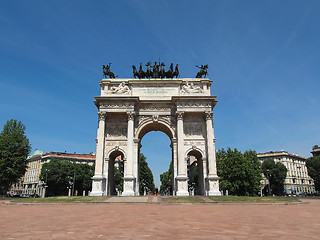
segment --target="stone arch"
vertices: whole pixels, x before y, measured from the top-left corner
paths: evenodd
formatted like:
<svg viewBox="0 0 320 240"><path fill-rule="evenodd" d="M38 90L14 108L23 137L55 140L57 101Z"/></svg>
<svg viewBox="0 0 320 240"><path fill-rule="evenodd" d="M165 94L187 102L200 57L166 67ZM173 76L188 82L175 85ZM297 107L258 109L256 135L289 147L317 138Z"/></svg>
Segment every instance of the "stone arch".
<svg viewBox="0 0 320 240"><path fill-rule="evenodd" d="M155 121L150 119L143 122L137 129L135 134L135 138L141 140L146 133L153 131L160 131L166 134L170 139L171 141L174 137L175 139L175 132L173 128L166 122L160 119L161 120Z"/></svg>
<svg viewBox="0 0 320 240"><path fill-rule="evenodd" d="M193 147L187 150L185 155L187 160L188 170L188 185L190 189L189 190L189 191L193 191L193 194L198 195L204 195L205 193L205 169L206 164L204 164L205 156L203 151L199 148L195 146L193 146ZM197 174L197 178L195 179L194 173L195 174ZM194 172L195 168L197 168L197 172Z"/></svg>
<svg viewBox="0 0 320 240"><path fill-rule="evenodd" d="M124 164L126 160L126 158L125 151L117 146L116 146L109 151L107 155L106 162L106 170L108 178L107 177L106 190L106 195L110 196L111 195L118 195L114 188L115 184L114 174L115 168L118 168L121 174L122 173L123 175L124 168ZM121 156L120 157L120 158L117 157ZM117 158L117 163L116 161Z"/></svg>
<svg viewBox="0 0 320 240"><path fill-rule="evenodd" d="M138 127L135 133L135 138L137 143L138 141L136 155L137 161L137 165L139 165L139 158L140 154L141 142L144 136L148 133L154 131L160 131L166 135L167 135L170 140L171 144L170 145L171 148L173 165L175 164L174 161L174 152L176 147L177 146L172 143L176 141L175 136L175 132L173 128L165 121L161 119L155 121L153 116L153 119L148 119L142 122ZM136 195L139 195L139 175L140 173L138 168L137 172L136 187L135 185L136 191ZM175 187L175 181L173 184L173 190Z"/></svg>
<svg viewBox="0 0 320 240"><path fill-rule="evenodd" d="M114 152L118 151L123 154L124 160L128 159L127 158L126 153L123 149L118 146L116 146L114 147L108 151L107 155L106 153L107 158L105 159L109 160L111 155Z"/></svg>

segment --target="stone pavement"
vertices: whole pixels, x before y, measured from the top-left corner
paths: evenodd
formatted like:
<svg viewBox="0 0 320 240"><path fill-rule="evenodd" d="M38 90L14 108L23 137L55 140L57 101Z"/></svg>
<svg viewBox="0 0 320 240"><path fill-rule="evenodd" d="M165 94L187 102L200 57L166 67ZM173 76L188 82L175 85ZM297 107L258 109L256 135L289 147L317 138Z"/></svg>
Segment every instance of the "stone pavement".
<svg viewBox="0 0 320 240"><path fill-rule="evenodd" d="M0 203L0 239L320 239L320 200L305 199L303 204L272 204L268 205L254 204L183 204L179 205L149 204L159 199L143 197L140 201L146 201L139 204L123 203L77 203L63 204L59 203L51 204L16 204Z"/></svg>

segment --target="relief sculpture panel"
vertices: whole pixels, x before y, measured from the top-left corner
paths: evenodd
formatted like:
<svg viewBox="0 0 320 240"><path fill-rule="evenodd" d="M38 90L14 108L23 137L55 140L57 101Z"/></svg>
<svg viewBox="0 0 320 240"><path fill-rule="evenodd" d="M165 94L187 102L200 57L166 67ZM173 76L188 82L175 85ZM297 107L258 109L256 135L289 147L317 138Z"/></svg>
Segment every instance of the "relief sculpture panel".
<svg viewBox="0 0 320 240"><path fill-rule="evenodd" d="M198 124L185 124L184 127L184 132L187 137L190 136L203 136L203 132L204 132L203 126Z"/></svg>
<svg viewBox="0 0 320 240"><path fill-rule="evenodd" d="M125 125L121 125L109 124L108 127L107 136L110 137L126 137L127 135L127 126Z"/></svg>

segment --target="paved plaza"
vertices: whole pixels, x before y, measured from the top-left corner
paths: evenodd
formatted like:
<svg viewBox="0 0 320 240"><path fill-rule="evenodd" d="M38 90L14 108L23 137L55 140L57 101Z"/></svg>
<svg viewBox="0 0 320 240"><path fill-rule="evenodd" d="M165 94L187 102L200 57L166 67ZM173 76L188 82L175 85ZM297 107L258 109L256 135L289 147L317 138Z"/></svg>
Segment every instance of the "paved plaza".
<svg viewBox="0 0 320 240"><path fill-rule="evenodd" d="M302 204L217 204L213 203L201 204L160 204L158 199L142 198L134 203L118 203L114 200L100 203L74 203L32 204L10 203L0 200L0 239L320 239L320 200L304 199Z"/></svg>

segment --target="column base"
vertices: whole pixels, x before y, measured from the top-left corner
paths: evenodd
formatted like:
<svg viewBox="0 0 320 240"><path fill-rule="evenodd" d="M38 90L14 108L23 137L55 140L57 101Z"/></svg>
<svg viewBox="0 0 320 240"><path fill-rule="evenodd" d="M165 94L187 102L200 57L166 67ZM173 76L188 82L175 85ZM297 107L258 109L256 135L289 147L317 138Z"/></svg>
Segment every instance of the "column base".
<svg viewBox="0 0 320 240"><path fill-rule="evenodd" d="M105 190L103 188L105 184L103 184L103 182L105 179L106 178L102 175L94 175L92 178L93 182L92 183L92 191L90 192L90 196L105 196Z"/></svg>
<svg viewBox="0 0 320 240"><path fill-rule="evenodd" d="M135 177L131 176L128 176L124 177L124 191L123 191L121 196L135 196L134 186L135 182Z"/></svg>
<svg viewBox="0 0 320 240"><path fill-rule="evenodd" d="M208 194L208 196L222 196L221 192L220 191L216 192L218 191L209 191Z"/></svg>
<svg viewBox="0 0 320 240"><path fill-rule="evenodd" d="M90 196L94 197L97 197L104 196L104 193L101 191L97 191L93 192L94 191L90 192L89 196L92 197Z"/></svg>
<svg viewBox="0 0 320 240"><path fill-rule="evenodd" d="M189 196L188 187L188 177L186 176L179 176L176 178L177 184L177 189L178 189L176 193L176 196Z"/></svg>
<svg viewBox="0 0 320 240"><path fill-rule="evenodd" d="M208 182L209 188L208 195L211 196L221 196L221 192L219 190L219 179L221 179L217 176L212 176L208 177Z"/></svg>

